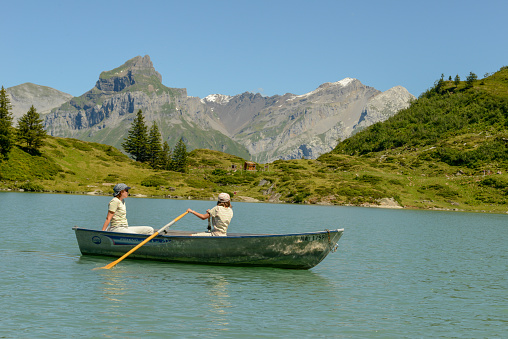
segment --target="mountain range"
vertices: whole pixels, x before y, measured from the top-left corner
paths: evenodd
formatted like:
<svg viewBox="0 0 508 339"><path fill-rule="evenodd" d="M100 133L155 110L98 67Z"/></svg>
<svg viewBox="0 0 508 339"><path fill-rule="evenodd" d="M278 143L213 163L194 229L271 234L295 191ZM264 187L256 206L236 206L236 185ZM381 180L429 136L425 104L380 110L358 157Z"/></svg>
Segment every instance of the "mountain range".
<svg viewBox="0 0 508 339"><path fill-rule="evenodd" d="M188 96L185 88L170 88L162 84L162 76L155 70L149 56L133 58L114 70L102 72L93 88L79 97L75 97L48 87L26 84L8 88L15 120L27 112L32 103L42 117L48 134L55 136L69 137L111 145L121 149L121 145L138 110L142 109L148 128L154 121L158 126L164 140L172 147L182 137L189 150L200 148L222 151L261 163L267 163L279 159L316 158L322 154L330 151L341 141L370 125L387 119L402 109L408 107L411 100L416 98L399 85L384 92L362 84L358 79L347 78L333 83L324 83L312 92L301 95L289 94L269 96L247 92L233 96L215 94L202 98Z"/></svg>

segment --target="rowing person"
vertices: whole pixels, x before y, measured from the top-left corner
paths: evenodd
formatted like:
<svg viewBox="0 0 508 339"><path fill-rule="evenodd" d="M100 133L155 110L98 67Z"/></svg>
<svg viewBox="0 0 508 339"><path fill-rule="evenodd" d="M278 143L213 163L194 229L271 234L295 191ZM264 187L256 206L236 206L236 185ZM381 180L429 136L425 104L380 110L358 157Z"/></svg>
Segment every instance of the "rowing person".
<svg viewBox="0 0 508 339"><path fill-rule="evenodd" d="M211 217L212 221L213 228L207 232L196 233L191 235L198 236L226 236L228 227L233 217L233 211L232 209L230 195L226 193L220 193L218 197L217 205L211 209L207 210L205 214L198 213L189 208L188 207L187 212L191 213L203 220L207 219Z"/></svg>
<svg viewBox="0 0 508 339"><path fill-rule="evenodd" d="M114 198L109 203L107 216L102 229L104 231L109 227L109 231L113 232L130 233L134 233L150 235L154 233L154 228L147 226L128 226L128 222L126 216L126 207L124 199L128 197L130 187L123 183L120 183L114 186Z"/></svg>

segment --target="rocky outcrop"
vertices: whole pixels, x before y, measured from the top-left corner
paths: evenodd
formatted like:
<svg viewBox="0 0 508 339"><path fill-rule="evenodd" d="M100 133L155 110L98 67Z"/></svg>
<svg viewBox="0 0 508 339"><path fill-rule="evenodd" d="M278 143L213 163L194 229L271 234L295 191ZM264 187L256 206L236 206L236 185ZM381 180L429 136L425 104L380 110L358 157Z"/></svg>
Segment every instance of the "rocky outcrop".
<svg viewBox="0 0 508 339"><path fill-rule="evenodd" d="M394 114L394 112L397 112L408 107L411 100L416 98L408 92L403 86L396 86L371 98L366 106L358 123L355 127L355 129L369 126L377 122L384 121Z"/></svg>

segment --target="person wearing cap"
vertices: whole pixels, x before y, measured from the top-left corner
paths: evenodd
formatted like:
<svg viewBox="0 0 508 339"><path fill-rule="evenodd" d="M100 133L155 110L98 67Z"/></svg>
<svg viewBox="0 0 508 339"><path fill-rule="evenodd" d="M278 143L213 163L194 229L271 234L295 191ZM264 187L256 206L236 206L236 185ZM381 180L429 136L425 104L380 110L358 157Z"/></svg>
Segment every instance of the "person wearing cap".
<svg viewBox="0 0 508 339"><path fill-rule="evenodd" d="M102 229L104 231L109 227L108 231L116 232L145 234L150 235L154 233L154 228L147 226L128 226L128 222L126 216L126 207L124 199L128 197L130 187L123 183L119 183L113 187L114 192L113 194L114 198L109 203L107 216Z"/></svg>
<svg viewBox="0 0 508 339"><path fill-rule="evenodd" d="M231 221L233 216L233 212L231 204L231 200L229 194L225 193L220 193L218 197L218 201L216 206L211 209L207 210L205 214L198 213L189 208L187 212L195 215L203 220L207 219L211 217L212 221L213 228L208 232L203 232L194 234L192 235L199 236L226 236L228 227Z"/></svg>

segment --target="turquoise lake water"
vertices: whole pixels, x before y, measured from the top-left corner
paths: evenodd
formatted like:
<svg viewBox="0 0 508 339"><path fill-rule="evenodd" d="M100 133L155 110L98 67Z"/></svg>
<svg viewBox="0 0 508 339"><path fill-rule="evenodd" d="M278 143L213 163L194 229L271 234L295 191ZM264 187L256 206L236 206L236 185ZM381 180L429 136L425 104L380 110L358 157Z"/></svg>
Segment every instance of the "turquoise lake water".
<svg viewBox="0 0 508 339"><path fill-rule="evenodd" d="M177 264L126 259L110 270L92 270L112 262L114 258L80 256L72 226L100 229L105 219L109 197L1 192L0 197L0 286L0 338L214 338L272 338L276 337L341 338L502 338L508 331L508 215L323 206L233 203L234 218L230 226L230 232L267 233L289 233L345 228L344 236L340 239L338 250L313 269L304 271L266 268L247 268ZM159 229L190 207L202 213L216 202L127 198L129 225L150 225ZM180 230L205 230L208 223L188 214L171 227Z"/></svg>

